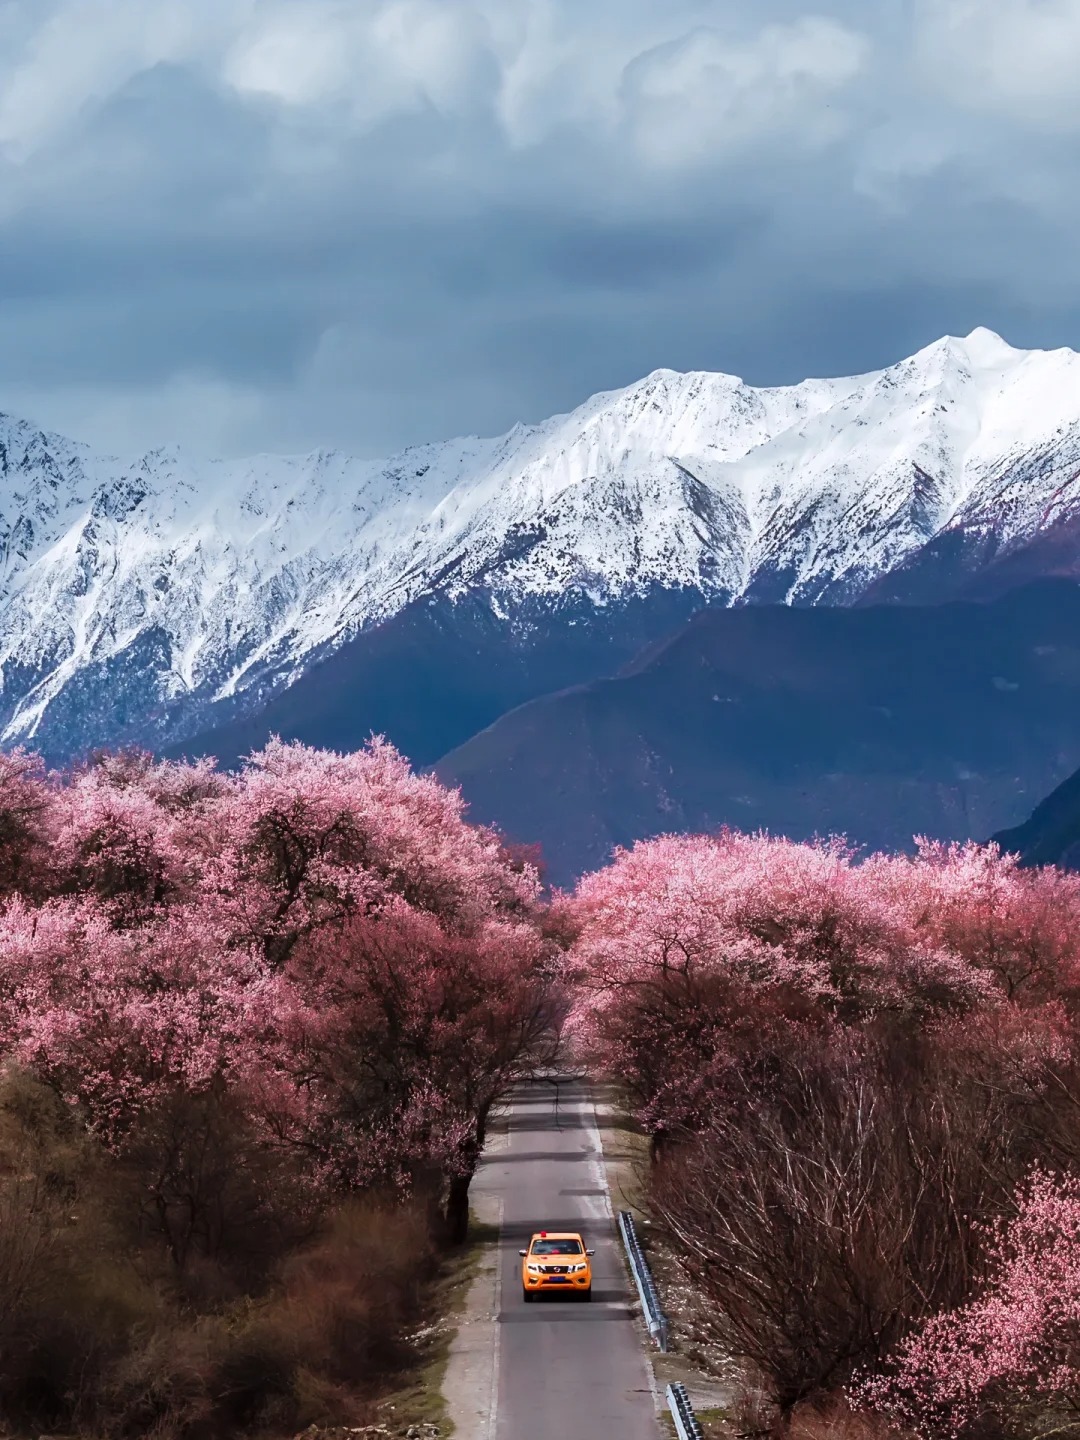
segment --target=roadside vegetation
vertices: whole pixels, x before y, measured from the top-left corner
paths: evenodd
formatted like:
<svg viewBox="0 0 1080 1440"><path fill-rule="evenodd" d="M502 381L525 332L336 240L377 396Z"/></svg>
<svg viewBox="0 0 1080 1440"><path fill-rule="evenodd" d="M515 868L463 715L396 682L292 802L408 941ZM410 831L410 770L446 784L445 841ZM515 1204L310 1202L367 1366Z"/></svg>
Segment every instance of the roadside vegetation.
<svg viewBox="0 0 1080 1440"><path fill-rule="evenodd" d="M745 1383L742 1410L731 1430L809 1440L875 1440L888 1434L992 1440L1080 1433L1080 879L1054 870L1024 871L992 849L925 845L916 856L856 860L837 844L806 845L724 834L641 843L583 882L565 907L580 935L572 955L578 999L571 1025L579 1051L620 1084L651 1141L646 1200L695 1295L702 1339L739 1361Z"/></svg>
<svg viewBox="0 0 1080 1440"><path fill-rule="evenodd" d="M274 742L234 774L122 752L52 775L30 754L0 755L0 1420L8 1433L208 1440L241 1433L268 1438L438 1413L446 1310L469 1271L469 1188L495 1109L527 1072L554 1061L560 1035L591 1071L617 1085L648 1148L642 1197L692 1299L701 1354L723 1355L741 1380L734 1411L710 1417L710 1431L803 1440L1027 1440L1080 1434L1080 876L1021 868L992 848L924 845L915 856L855 858L837 842L803 845L730 833L642 842L563 896L546 897L535 864L465 817L461 799L378 741L348 757Z"/></svg>
<svg viewBox="0 0 1080 1440"><path fill-rule="evenodd" d="M140 754L105 755L65 775L46 775L32 755L0 756L0 1418L13 1433L178 1437L295 1433L304 1428L386 1420L378 1401L409 1387L450 1254L460 1254L468 1223L468 1190L493 1108L548 1045L556 1027L561 951L534 867L509 852L494 833L465 823L460 799L379 743L346 757L274 742L233 776L207 765L162 764Z"/></svg>

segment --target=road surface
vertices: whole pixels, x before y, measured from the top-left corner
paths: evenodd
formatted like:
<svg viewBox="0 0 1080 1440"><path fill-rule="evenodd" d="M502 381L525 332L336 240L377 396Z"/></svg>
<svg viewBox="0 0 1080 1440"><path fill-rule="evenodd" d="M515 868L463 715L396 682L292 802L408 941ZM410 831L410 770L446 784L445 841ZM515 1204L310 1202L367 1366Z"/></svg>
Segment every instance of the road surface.
<svg viewBox="0 0 1080 1440"><path fill-rule="evenodd" d="M521 1088L510 1110L506 1140L486 1157L475 1184L501 1203L502 1217L498 1264L499 1298L496 1328L495 1440L659 1440L654 1389L639 1327L635 1322L607 1194L597 1122L586 1088L576 1081L563 1081L557 1086L540 1082ZM526 1305L521 1294L519 1249L540 1229L581 1231L589 1248L595 1247L592 1303L546 1295Z"/></svg>

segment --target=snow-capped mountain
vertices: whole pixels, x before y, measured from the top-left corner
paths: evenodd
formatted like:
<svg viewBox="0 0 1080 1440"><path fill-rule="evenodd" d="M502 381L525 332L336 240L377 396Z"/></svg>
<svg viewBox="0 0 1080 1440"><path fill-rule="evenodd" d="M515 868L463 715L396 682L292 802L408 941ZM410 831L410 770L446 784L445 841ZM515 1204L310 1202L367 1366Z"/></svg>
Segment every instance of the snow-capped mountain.
<svg viewBox="0 0 1080 1440"><path fill-rule="evenodd" d="M609 605L663 586L722 602L852 603L948 539L960 563L983 566L1080 517L1080 356L1070 350L1021 352L986 330L944 339L885 371L761 390L725 374L657 372L624 390L595 396L572 413L492 439L469 438L410 448L387 462L360 461L335 452L198 464L172 448L121 461L0 416L0 724L3 742L40 744L55 755L121 736L181 738L200 729L209 710L251 711L340 644L424 596L482 598L508 626L571 594L592 606Z"/></svg>

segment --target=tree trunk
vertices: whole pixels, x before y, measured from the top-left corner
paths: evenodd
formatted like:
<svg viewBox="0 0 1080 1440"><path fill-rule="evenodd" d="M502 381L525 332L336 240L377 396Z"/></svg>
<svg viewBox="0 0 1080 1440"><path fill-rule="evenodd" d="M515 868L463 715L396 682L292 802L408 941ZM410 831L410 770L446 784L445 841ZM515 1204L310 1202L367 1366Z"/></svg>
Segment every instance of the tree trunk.
<svg viewBox="0 0 1080 1440"><path fill-rule="evenodd" d="M477 1119L475 1133L464 1154L462 1172L450 1178L445 1211L445 1227L447 1242L453 1246L463 1245L468 1237L469 1203L469 1191L486 1139L486 1126L489 1110L489 1106L484 1106Z"/></svg>
<svg viewBox="0 0 1080 1440"><path fill-rule="evenodd" d="M659 1128L650 1134L649 1145L649 1156L651 1165L656 1167L662 1156L663 1148L668 1137L665 1129Z"/></svg>
<svg viewBox="0 0 1080 1440"><path fill-rule="evenodd" d="M466 1174L453 1176L450 1181L445 1214L447 1240L450 1245L459 1246L464 1244L468 1236L469 1204L469 1192L472 1176L472 1171Z"/></svg>

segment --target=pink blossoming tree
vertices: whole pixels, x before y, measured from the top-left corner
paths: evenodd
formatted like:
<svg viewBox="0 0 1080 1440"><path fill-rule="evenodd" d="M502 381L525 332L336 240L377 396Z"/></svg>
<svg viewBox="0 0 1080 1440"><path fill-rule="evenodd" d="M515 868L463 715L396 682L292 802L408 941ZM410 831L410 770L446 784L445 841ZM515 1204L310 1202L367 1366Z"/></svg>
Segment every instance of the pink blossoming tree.
<svg viewBox="0 0 1080 1440"><path fill-rule="evenodd" d="M1080 1176L1057 1177L1037 1169L1017 1194L1015 1216L992 1224L987 1235L986 1274L976 1298L955 1309L933 1316L900 1346L893 1369L885 1375L864 1380L855 1390L855 1400L891 1415L923 1437L980 1437L1000 1433L1039 1436L1080 1434Z"/></svg>
<svg viewBox="0 0 1080 1440"><path fill-rule="evenodd" d="M274 741L232 776L209 766L159 763L139 754L104 756L68 775L47 777L29 756L6 758L7 821L0 824L0 853L9 897L0 910L0 1048L75 1105L91 1130L118 1155L160 1138L155 1185L159 1209L169 1212L226 1111L242 1120L251 1148L304 1156L310 1180L325 1192L397 1183L445 1195L450 1229L460 1239L467 1219L467 1192L492 1108L549 1040L558 947L545 935L537 872L507 853L495 832L467 823L460 795L417 774L381 740L353 755L336 755Z"/></svg>

